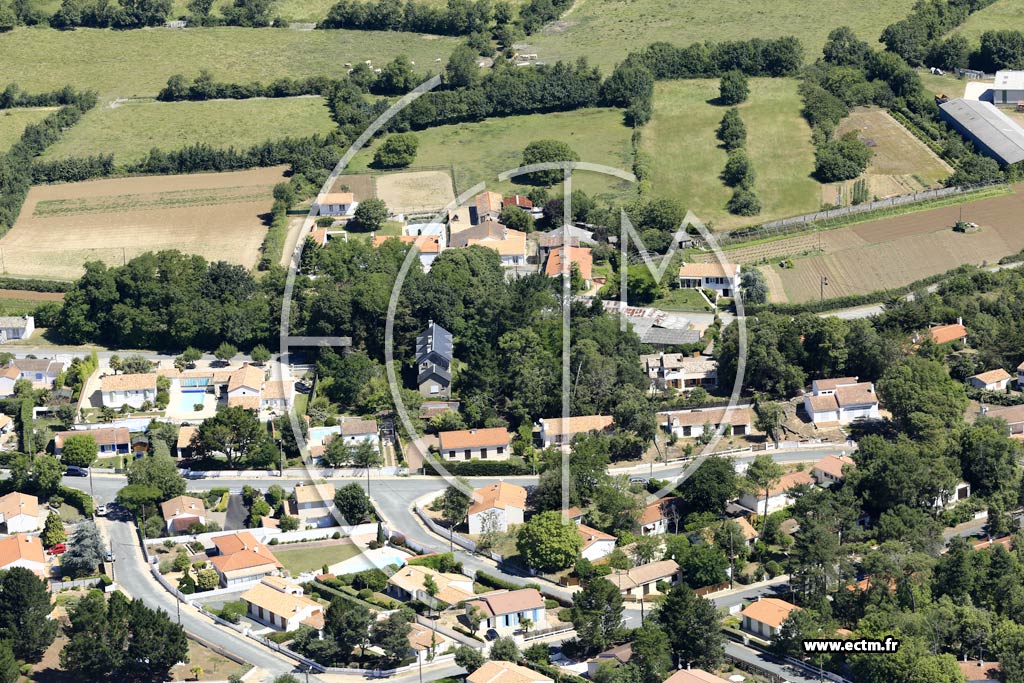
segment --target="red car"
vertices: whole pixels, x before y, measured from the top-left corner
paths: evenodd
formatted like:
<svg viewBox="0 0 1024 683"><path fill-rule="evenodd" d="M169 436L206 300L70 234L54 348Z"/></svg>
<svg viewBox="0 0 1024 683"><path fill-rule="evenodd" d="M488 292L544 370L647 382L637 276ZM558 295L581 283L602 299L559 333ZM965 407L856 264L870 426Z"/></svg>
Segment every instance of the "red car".
<svg viewBox="0 0 1024 683"><path fill-rule="evenodd" d="M48 554L54 555L58 555L66 552L66 543L58 543L48 550Z"/></svg>

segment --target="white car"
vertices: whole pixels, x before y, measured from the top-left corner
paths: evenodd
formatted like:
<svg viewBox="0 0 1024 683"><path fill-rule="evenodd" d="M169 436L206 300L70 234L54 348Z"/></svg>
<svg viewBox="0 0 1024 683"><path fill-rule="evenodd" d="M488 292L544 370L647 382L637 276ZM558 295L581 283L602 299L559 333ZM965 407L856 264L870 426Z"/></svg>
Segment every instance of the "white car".
<svg viewBox="0 0 1024 683"><path fill-rule="evenodd" d="M104 503L100 505L95 508L95 514L98 516L105 516L107 513L107 507Z"/></svg>

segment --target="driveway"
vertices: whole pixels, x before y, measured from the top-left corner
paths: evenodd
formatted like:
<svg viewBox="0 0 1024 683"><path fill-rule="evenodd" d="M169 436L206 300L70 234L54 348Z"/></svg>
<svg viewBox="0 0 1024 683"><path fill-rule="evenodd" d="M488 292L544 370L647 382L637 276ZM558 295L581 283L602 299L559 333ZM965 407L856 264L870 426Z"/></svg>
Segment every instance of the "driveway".
<svg viewBox="0 0 1024 683"><path fill-rule="evenodd" d="M246 523L249 513L244 504L243 498L239 493L230 495L225 517L224 530L234 530L246 528Z"/></svg>

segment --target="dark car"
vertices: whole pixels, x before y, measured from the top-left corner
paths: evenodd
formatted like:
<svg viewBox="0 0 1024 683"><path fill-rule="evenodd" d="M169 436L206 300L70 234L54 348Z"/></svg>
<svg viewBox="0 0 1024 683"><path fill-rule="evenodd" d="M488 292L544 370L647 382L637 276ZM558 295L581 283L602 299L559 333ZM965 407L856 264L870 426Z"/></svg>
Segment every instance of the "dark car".
<svg viewBox="0 0 1024 683"><path fill-rule="evenodd" d="M68 466L65 474L68 476L76 476L85 477L89 476L89 472L87 468L84 468L76 466Z"/></svg>

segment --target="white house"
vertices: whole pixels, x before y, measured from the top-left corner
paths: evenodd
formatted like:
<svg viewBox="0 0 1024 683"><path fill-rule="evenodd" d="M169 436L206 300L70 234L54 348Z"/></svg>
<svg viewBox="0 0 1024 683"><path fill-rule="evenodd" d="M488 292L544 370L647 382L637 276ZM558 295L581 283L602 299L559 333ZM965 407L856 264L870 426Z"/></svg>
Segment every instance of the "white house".
<svg viewBox="0 0 1024 683"><path fill-rule="evenodd" d="M960 481L950 490L945 490L941 491L939 496L933 501L933 507L939 510L952 507L957 503L970 497L971 495L971 487L969 483L965 481Z"/></svg>
<svg viewBox="0 0 1024 683"><path fill-rule="evenodd" d="M615 550L616 542L616 537L578 522L577 525L582 541L580 556L592 562L605 558Z"/></svg>
<svg viewBox="0 0 1024 683"><path fill-rule="evenodd" d="M33 316L0 316L0 343L27 338L31 336L35 329Z"/></svg>
<svg viewBox="0 0 1024 683"><path fill-rule="evenodd" d="M11 360L10 366L16 369L19 374L18 379L24 379L32 382L34 388L51 388L64 368L64 362L48 359L22 358Z"/></svg>
<svg viewBox="0 0 1024 683"><path fill-rule="evenodd" d="M535 588L526 588L512 591L500 591L478 595L478 599L467 603L466 611L475 610L480 619L479 633L492 628L501 635L509 635L520 629L523 620L528 619L531 623L530 630L542 629L546 626L546 611L544 598Z"/></svg>
<svg viewBox="0 0 1024 683"><path fill-rule="evenodd" d="M840 482L844 479L843 468L846 467L854 468L856 466L854 461L850 456L844 455L837 456L829 454L814 464L812 471L812 475L819 486L828 487Z"/></svg>
<svg viewBox="0 0 1024 683"><path fill-rule="evenodd" d="M339 438L341 438L346 446L355 447L365 442L370 443L378 452L380 449L380 444L378 424L375 419L353 419L342 421L339 426Z"/></svg>
<svg viewBox="0 0 1024 683"><path fill-rule="evenodd" d="M768 514L784 508L792 504L793 500L790 491L800 485L814 485L814 478L807 472L799 471L783 475L778 482L769 491L766 510L764 489L756 493L746 492L739 499L740 505L759 514Z"/></svg>
<svg viewBox="0 0 1024 683"><path fill-rule="evenodd" d="M155 401L157 390L157 373L139 373L135 374L107 375L101 379L101 394L103 406L110 408L119 408L126 405L139 410L144 403Z"/></svg>
<svg viewBox="0 0 1024 683"><path fill-rule="evenodd" d="M624 597L639 600L646 596L657 593L657 583L663 582L673 586L679 581L679 565L674 560L668 559L641 565L625 570L616 570L606 577L611 582L617 586Z"/></svg>
<svg viewBox="0 0 1024 683"><path fill-rule="evenodd" d="M275 379L266 382L262 388L260 394L260 406L261 410L285 413L289 404L294 401L295 393L295 382L292 380L286 380Z"/></svg>
<svg viewBox="0 0 1024 683"><path fill-rule="evenodd" d="M477 245L487 247L499 253L503 267L518 267L526 264L526 236L524 232L509 228L493 219L487 219L471 227L452 234L452 247L463 248Z"/></svg>
<svg viewBox="0 0 1024 683"><path fill-rule="evenodd" d="M42 543L39 537L19 533L0 539L0 570L5 570L17 567L22 567L31 571L41 578L47 578L48 574Z"/></svg>
<svg viewBox="0 0 1024 683"><path fill-rule="evenodd" d="M260 543L246 530L215 537L211 540L219 553L210 560L211 564L218 573L222 587L230 587L258 581L279 571L283 566L265 544Z"/></svg>
<svg viewBox="0 0 1024 683"><path fill-rule="evenodd" d="M422 238L415 235L403 235L401 236L375 236L372 243L375 248L379 247L389 240L394 239L414 247L418 251L419 260L425 271L429 271L430 267L445 247L443 238L437 235L428 235Z"/></svg>
<svg viewBox="0 0 1024 683"><path fill-rule="evenodd" d="M711 263L685 263L681 266L678 274L679 286L684 289L707 289L714 290L719 296L732 297L740 287L740 278L741 266L737 264L727 264L723 265L715 261Z"/></svg>
<svg viewBox="0 0 1024 683"><path fill-rule="evenodd" d="M326 527L335 525L335 515L336 509L334 505L335 488L333 484L324 483L322 484L296 484L293 496L295 513L305 525L313 527Z"/></svg>
<svg viewBox="0 0 1024 683"><path fill-rule="evenodd" d="M324 609L321 604L305 596L301 586L280 577L267 576L239 596L247 605L247 614L251 619L270 626L276 630L285 632L294 631L302 625L307 625L318 630L324 627Z"/></svg>
<svg viewBox="0 0 1024 683"><path fill-rule="evenodd" d="M8 365L0 370L0 398L6 398L14 395L14 387L20 376L19 370L12 365Z"/></svg>
<svg viewBox="0 0 1024 683"><path fill-rule="evenodd" d="M186 531L190 527L195 524L206 524L206 511L204 502L200 499L189 496L178 496L161 504L161 509L168 533L172 535Z"/></svg>
<svg viewBox="0 0 1024 683"><path fill-rule="evenodd" d="M993 93L993 104L1000 106L1016 106L1024 101L1024 71L1018 70L1001 70L996 72L995 82L992 89Z"/></svg>
<svg viewBox="0 0 1024 683"><path fill-rule="evenodd" d="M265 375L263 370L247 363L231 373L228 379L227 388L227 394L229 406L233 400L254 397L258 406L263 387Z"/></svg>
<svg viewBox="0 0 1024 683"><path fill-rule="evenodd" d="M429 628L414 622L410 624L410 631L408 638L411 655L421 664L428 664L437 656L446 652L451 648L452 642L435 629Z"/></svg>
<svg viewBox="0 0 1024 683"><path fill-rule="evenodd" d="M670 531L674 533L678 531L675 524L681 515L679 508L679 498L668 496L659 499L645 506L637 522L642 535L660 535Z"/></svg>
<svg viewBox="0 0 1024 683"><path fill-rule="evenodd" d="M1002 419L1007 423L1009 435L1019 439L1024 438L1024 405L1009 406L1003 407L990 407L982 405L981 414Z"/></svg>
<svg viewBox="0 0 1024 683"><path fill-rule="evenodd" d="M39 506L37 497L17 492L13 492L0 497L0 525L3 525L7 534L24 533L30 533L38 530L41 522Z"/></svg>
<svg viewBox="0 0 1024 683"><path fill-rule="evenodd" d="M131 435L129 429L125 427L103 427L96 429L57 432L54 439L54 454L59 456L62 451L65 439L73 435L87 434L92 435L98 446L100 455L127 454L131 449Z"/></svg>
<svg viewBox="0 0 1024 683"><path fill-rule="evenodd" d="M354 199L354 195L350 192L331 192L319 194L316 202L317 214L323 216L331 216L350 217L354 214L358 204Z"/></svg>
<svg viewBox="0 0 1024 683"><path fill-rule="evenodd" d="M613 416L595 415L577 416L566 418L543 418L538 421L540 429L540 437L541 445L545 448L569 445L577 434L591 433L603 431L611 427L614 422Z"/></svg>
<svg viewBox="0 0 1024 683"><path fill-rule="evenodd" d="M993 370L973 375L968 378L968 381L971 386L976 388L991 391L1005 391L1010 381L1014 378L1002 368ZM1018 367L1018 378L1021 370Z"/></svg>
<svg viewBox="0 0 1024 683"><path fill-rule="evenodd" d="M469 460L473 459L490 460L508 460L510 453L510 446L511 434L503 427L494 428L472 429L441 432L438 434L440 457L444 460Z"/></svg>
<svg viewBox="0 0 1024 683"><path fill-rule="evenodd" d="M778 633L783 623L792 611L801 609L800 608L784 600L773 598L760 598L755 602L751 603L741 613L742 621L741 625L742 629L766 639L770 639Z"/></svg>
<svg viewBox="0 0 1024 683"><path fill-rule="evenodd" d="M473 502L468 511L469 534L480 534L486 532L507 531L509 526L523 523L527 496L527 490L520 486L503 482L476 489L473 494Z"/></svg>
<svg viewBox="0 0 1024 683"><path fill-rule="evenodd" d="M644 371L650 380L652 390L660 390L673 389L679 391L687 391L697 387L712 388L717 387L717 360L696 353L692 355L678 353L662 353L640 356Z"/></svg>
<svg viewBox="0 0 1024 683"><path fill-rule="evenodd" d="M817 425L829 423L848 424L856 420L869 419L879 419L879 404L872 382L858 382L858 377L845 377L842 378L814 380L811 393L804 396L804 408L812 422Z"/></svg>
<svg viewBox="0 0 1024 683"><path fill-rule="evenodd" d="M717 430L723 424L729 425L733 435L745 435L750 434L753 421L749 406L736 406L730 409L724 408L692 409L688 410L664 411L657 413L658 422L665 430L680 438L693 438L700 437L708 427L713 430Z"/></svg>

